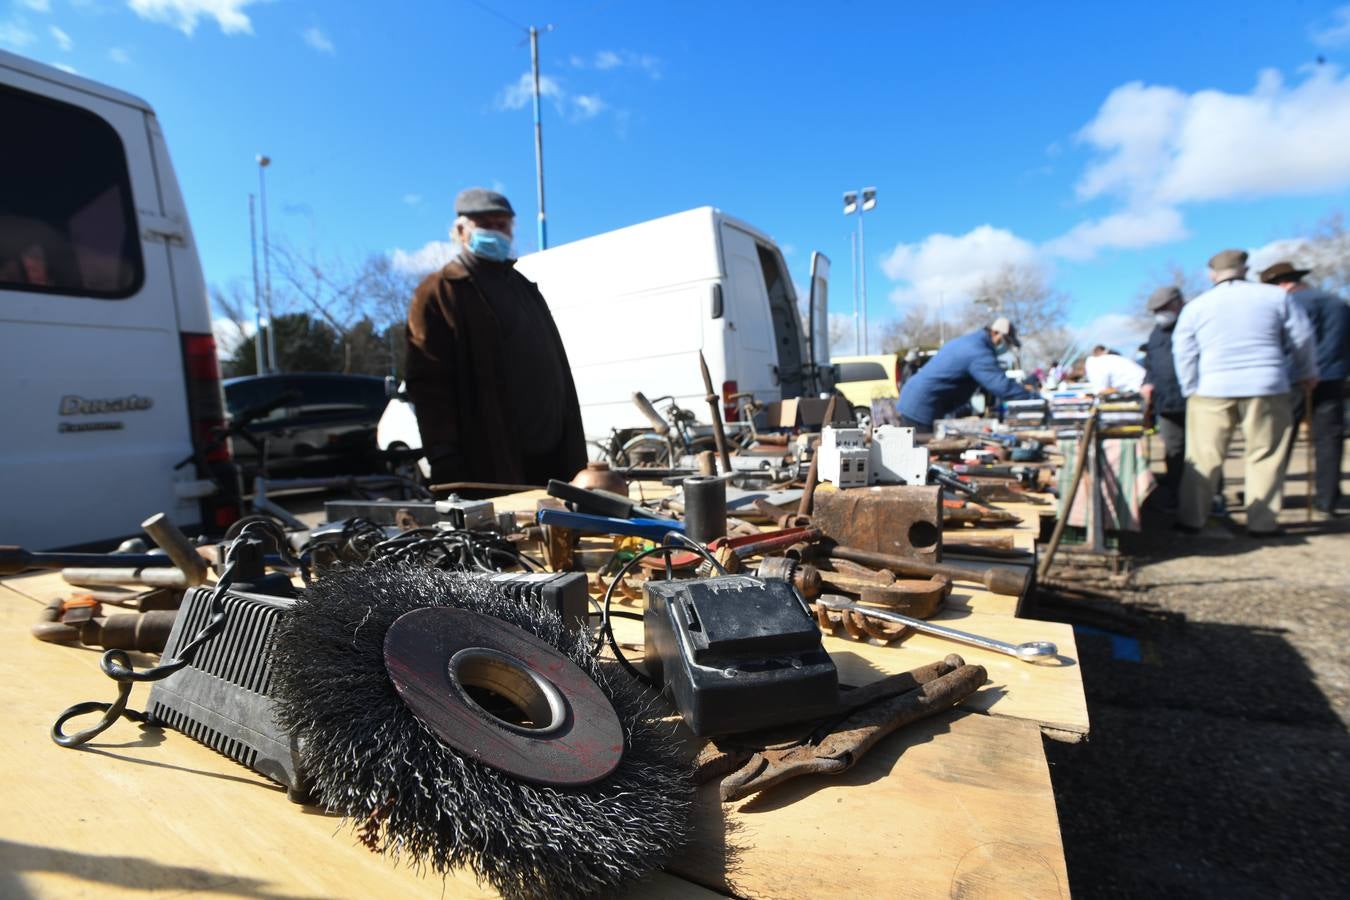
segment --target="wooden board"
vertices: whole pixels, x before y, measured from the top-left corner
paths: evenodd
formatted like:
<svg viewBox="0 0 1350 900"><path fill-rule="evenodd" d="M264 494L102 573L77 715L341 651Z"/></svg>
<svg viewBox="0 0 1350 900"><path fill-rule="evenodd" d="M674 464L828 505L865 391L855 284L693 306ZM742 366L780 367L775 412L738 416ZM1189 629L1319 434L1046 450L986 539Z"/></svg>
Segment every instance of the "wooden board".
<svg viewBox="0 0 1350 900"><path fill-rule="evenodd" d="M0 580L0 678L9 686L5 728L0 729L0 794L6 798L7 814L0 818L0 897L122 897L141 892L270 898L414 898L496 896L464 872L446 879L417 873L365 850L337 818L287 800L282 788L172 729L142 729L127 720L117 723L83 752L59 748L47 736L53 720L67 706L86 699L111 700L117 691L98 669L99 650L40 643L27 634L44 598L61 583L52 574ZM715 895L671 874L660 873L630 892L631 896L673 898ZM130 705L143 709L150 688L137 686Z"/></svg>
<svg viewBox="0 0 1350 900"><path fill-rule="evenodd" d="M811 776L789 782L760 797L729 805L718 804L710 786L703 792L698 837L690 851L667 868L674 873L718 890L756 898L1009 896L1045 898L1068 897L1069 890L1052 789L1038 730L1032 723L953 711L905 728L882 741L854 768L837 777Z"/></svg>

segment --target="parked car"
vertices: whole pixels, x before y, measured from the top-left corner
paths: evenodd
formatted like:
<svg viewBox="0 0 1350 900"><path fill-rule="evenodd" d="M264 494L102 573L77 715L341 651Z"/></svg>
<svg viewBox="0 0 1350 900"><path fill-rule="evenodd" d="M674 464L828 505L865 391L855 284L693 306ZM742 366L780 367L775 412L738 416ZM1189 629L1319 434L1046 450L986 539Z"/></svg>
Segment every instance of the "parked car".
<svg viewBox="0 0 1350 900"><path fill-rule="evenodd" d="M227 417L236 432L232 442L235 459L247 470L256 471L261 463L259 452L265 442L268 474L276 475L301 469L321 468L355 473L368 471L377 465L376 428L388 398L384 379L376 376L329 373L288 373L231 378L223 382ZM263 415L246 424L247 435L238 434L241 415L264 409Z"/></svg>
<svg viewBox="0 0 1350 900"><path fill-rule="evenodd" d="M6 125L0 148L0 327L0 415L0 542L39 550L109 544L138 533L141 520L161 511L187 532L222 531L240 516L239 479L226 444L211 441L223 421L221 386L207 291L192 229L159 123L150 105L136 96L0 50L0 121Z"/></svg>
<svg viewBox="0 0 1350 900"><path fill-rule="evenodd" d="M870 420L871 404L874 399L898 400L900 364L898 354L892 353L878 355L833 357L832 362L838 372L834 388L848 401L857 422L862 423Z"/></svg>

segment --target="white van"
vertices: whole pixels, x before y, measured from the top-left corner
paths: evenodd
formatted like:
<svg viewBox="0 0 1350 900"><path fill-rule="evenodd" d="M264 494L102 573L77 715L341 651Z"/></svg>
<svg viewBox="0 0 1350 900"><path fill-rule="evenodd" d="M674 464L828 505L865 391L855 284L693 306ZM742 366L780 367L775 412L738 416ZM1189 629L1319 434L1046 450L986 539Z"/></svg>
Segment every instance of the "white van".
<svg viewBox="0 0 1350 900"><path fill-rule="evenodd" d="M222 394L206 287L182 198L156 117L145 100L0 50L0 121L6 125L0 151L0 424L0 542L40 550L104 543L138 532L141 520L163 511L185 530L218 530L239 516L237 479L227 442L210 443L223 422Z"/></svg>
<svg viewBox="0 0 1350 900"><path fill-rule="evenodd" d="M645 424L630 398L635 390L652 397L671 396L706 420L705 392L698 363L699 350L704 354L727 419L735 419L734 393L749 392L762 402L806 396L828 389L827 258L814 255L808 322L803 324L796 291L780 250L766 234L711 207L702 207L579 240L519 258L516 269L537 283L561 332L578 392L586 436L603 440L611 429Z"/></svg>

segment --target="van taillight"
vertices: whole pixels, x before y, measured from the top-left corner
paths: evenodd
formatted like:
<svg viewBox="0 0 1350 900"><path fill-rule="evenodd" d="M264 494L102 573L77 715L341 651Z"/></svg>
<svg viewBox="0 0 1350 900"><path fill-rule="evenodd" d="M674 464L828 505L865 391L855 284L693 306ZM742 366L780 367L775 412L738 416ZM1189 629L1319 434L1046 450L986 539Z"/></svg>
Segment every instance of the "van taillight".
<svg viewBox="0 0 1350 900"><path fill-rule="evenodd" d="M212 442L225 426L220 373L214 336L210 334L182 333L182 338L189 410L194 446L204 451L206 462L227 462L232 458L228 441L220 441L212 447Z"/></svg>
<svg viewBox="0 0 1350 900"><path fill-rule="evenodd" d="M737 381L723 381L722 386L723 414L724 420L729 422L737 420L739 411L738 405L735 401L731 399L738 391L738 385Z"/></svg>

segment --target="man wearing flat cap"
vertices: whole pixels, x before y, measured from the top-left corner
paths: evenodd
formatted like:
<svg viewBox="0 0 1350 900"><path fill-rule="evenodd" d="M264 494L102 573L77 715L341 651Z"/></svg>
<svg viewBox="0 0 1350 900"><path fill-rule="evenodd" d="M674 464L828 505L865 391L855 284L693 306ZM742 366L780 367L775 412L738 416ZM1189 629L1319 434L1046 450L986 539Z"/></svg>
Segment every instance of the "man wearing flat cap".
<svg viewBox="0 0 1350 900"><path fill-rule="evenodd" d="M1314 334L1319 381L1312 393L1311 419L1315 458L1316 482L1311 494L1314 508L1325 517L1335 517L1337 513L1343 451L1345 380L1350 373L1350 308L1342 298L1304 282L1310 270L1297 268L1290 261L1280 261L1261 271L1261 281L1284 289L1310 320ZM1305 414L1305 395L1300 391L1294 398L1294 428Z"/></svg>
<svg viewBox="0 0 1350 900"><path fill-rule="evenodd" d="M473 187L458 194L451 234L460 247L457 257L422 281L414 293L408 316L407 389L414 404L425 454L432 468L432 483L460 481L545 485L550 477L568 481L587 463L577 395L564 347L548 306L535 284L515 270L512 249L514 211L503 194Z"/></svg>
<svg viewBox="0 0 1350 900"><path fill-rule="evenodd" d="M1147 309L1153 315L1155 323L1146 343L1144 363L1145 375L1141 391L1146 397L1163 444L1165 459L1165 474L1160 484L1160 495L1166 508L1175 509L1179 503L1181 478L1184 470L1186 402L1177 379L1172 350L1174 330L1184 302L1181 289L1173 284L1156 289L1148 298Z"/></svg>
<svg viewBox="0 0 1350 900"><path fill-rule="evenodd" d="M1218 536L1222 533L1206 529L1206 521L1234 428L1241 427L1245 440L1245 488L1248 533L1254 536L1278 535L1286 450L1291 437L1290 370L1299 384L1315 384L1317 373L1312 330L1306 316L1282 289L1245 280L1248 254L1240 250L1225 250L1209 259L1212 288L1182 307L1173 335L1173 356L1181 392L1187 399L1184 469L1177 527L1182 532Z"/></svg>

